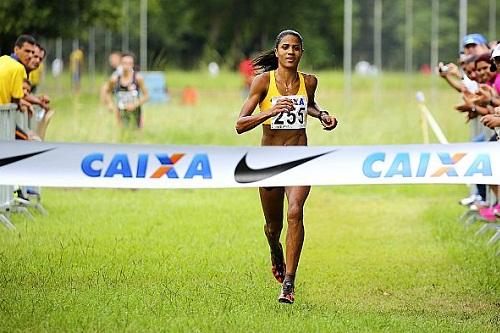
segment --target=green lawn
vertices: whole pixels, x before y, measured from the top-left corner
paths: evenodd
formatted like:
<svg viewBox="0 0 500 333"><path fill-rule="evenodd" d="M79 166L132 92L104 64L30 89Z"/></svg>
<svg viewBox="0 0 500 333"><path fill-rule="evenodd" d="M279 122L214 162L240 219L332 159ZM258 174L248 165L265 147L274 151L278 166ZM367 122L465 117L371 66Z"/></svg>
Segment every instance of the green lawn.
<svg viewBox="0 0 500 333"><path fill-rule="evenodd" d="M14 215L15 233L0 228L0 331L198 331L231 332L235 331L402 332L500 332L500 257L495 256L496 248L485 245L489 235L474 237L475 225L466 230L458 218L463 210L455 203L468 192L466 186L419 185L415 186L360 186L314 187L308 200L305 213L306 239L297 277L297 301L293 306L276 303L279 288L270 271L269 253L263 232L263 219L256 189L168 190L43 189L43 202L51 215L32 222ZM235 134L234 123L242 103L238 75L224 72L216 79L205 74L171 71L167 77L173 100L168 105L148 105L145 109L145 127L142 133L120 134L111 115L98 104L97 91L101 81L87 79L80 97L71 96L66 83L47 82L44 89L53 96L57 114L48 132L49 141L119 142L179 144L259 145L260 129L240 136ZM461 101L443 82L435 82L435 92L431 93L431 78L420 76L409 79L400 74L388 74L381 80L355 77L352 104L344 102L341 73L320 72L317 99L321 106L339 116L340 126L334 133L325 133L312 118L308 127L310 145L339 145L421 143L420 120L414 97L415 90L423 90L431 99L428 104L451 142L467 140L468 130L451 106ZM184 106L179 103L180 90L187 85L199 88L199 105Z"/></svg>

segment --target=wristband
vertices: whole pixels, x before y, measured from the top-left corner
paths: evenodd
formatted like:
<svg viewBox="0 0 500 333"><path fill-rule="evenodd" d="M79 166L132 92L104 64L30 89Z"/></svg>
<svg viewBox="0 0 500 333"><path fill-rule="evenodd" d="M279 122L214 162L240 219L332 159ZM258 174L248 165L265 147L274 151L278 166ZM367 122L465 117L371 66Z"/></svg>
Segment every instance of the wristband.
<svg viewBox="0 0 500 333"><path fill-rule="evenodd" d="M319 117L318 117L321 121L321 119L323 115L324 114L328 115L330 114L326 111L319 111Z"/></svg>

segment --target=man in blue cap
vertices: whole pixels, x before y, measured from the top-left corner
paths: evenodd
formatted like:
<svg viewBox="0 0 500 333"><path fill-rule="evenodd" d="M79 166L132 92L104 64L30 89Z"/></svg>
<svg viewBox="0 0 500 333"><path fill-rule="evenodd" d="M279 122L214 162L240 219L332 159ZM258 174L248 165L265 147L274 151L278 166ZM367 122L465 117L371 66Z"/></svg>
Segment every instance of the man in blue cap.
<svg viewBox="0 0 500 333"><path fill-rule="evenodd" d="M483 35L476 33L466 35L463 39L463 43L464 53L466 56L473 55L477 56L490 51L489 48L488 43L486 39Z"/></svg>

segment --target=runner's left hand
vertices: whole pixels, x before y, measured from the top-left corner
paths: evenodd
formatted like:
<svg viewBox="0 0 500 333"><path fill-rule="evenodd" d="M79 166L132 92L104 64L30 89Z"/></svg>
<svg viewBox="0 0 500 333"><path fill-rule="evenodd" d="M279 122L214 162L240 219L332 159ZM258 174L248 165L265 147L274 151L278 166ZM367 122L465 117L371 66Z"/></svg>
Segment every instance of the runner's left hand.
<svg viewBox="0 0 500 333"><path fill-rule="evenodd" d="M323 126L323 129L329 131L333 130L333 129L337 126L338 122L336 118L325 113L323 113L320 118L320 121Z"/></svg>

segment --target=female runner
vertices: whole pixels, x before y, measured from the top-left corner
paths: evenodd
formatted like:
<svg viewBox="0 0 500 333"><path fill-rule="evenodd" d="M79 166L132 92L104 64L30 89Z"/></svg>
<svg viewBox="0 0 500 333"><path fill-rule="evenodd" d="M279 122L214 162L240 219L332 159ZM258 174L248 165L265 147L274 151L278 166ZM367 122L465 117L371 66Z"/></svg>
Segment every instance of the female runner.
<svg viewBox="0 0 500 333"><path fill-rule="evenodd" d="M338 121L326 111L321 111L314 99L318 79L313 75L298 72L298 66L303 53L303 40L300 34L293 30L284 30L277 35L274 49L262 53L253 60L254 66L261 73L253 79L248 97L241 110L236 126L237 133L241 134L263 124L261 144L265 146L307 146L306 125L307 115L318 119L325 130L334 130ZM271 251L272 271L277 281L283 285L277 301L290 304L294 302L294 285L296 272L304 239L303 208L311 186L286 186L284 187L259 188L261 201L266 223L264 229ZM286 239L286 261L284 256L280 238L283 225L283 211L285 194L288 202L287 218L288 228ZM260 113L252 114L259 103Z"/></svg>

